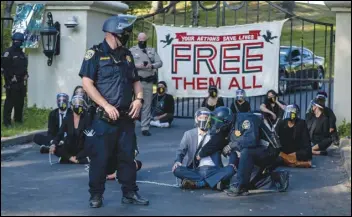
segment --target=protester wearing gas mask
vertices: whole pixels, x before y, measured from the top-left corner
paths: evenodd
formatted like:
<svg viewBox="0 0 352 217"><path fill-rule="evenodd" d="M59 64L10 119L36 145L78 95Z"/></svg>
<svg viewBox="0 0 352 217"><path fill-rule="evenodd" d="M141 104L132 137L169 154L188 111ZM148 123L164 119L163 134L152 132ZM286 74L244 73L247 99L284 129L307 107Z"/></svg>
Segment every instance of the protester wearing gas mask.
<svg viewBox="0 0 352 217"><path fill-rule="evenodd" d="M281 146L281 150L279 158L279 161L285 165L291 167L297 167L310 168L312 165L311 161L312 159L312 150L310 142L309 132L305 120L299 119L299 108L296 104L286 106L285 112L283 116L283 120L279 122L276 128L276 132L280 139Z"/></svg>
<svg viewBox="0 0 352 217"><path fill-rule="evenodd" d="M153 95L153 85L157 80L157 69L162 67L162 62L160 58L155 49L147 46L148 37L145 33L141 32L138 36L138 45L132 47L130 50L133 56L138 73L143 89L144 97L143 95L144 103L142 108L141 119L141 128L143 136L149 136L151 135L149 131L150 123L152 119L151 115L151 111Z"/></svg>
<svg viewBox="0 0 352 217"><path fill-rule="evenodd" d="M165 82L164 81L160 81L159 83L158 81L157 93L153 95L152 108L152 120L150 123L151 126L160 127L170 127L171 124L173 120L174 114L174 99L172 95L168 94L167 93L167 86Z"/></svg>
<svg viewBox="0 0 352 217"><path fill-rule="evenodd" d="M11 116L12 110L14 107L14 121L18 123L23 123L23 115L24 99L26 95L26 88L28 76L27 65L28 67L28 60L25 54L22 50L22 46L24 41L24 34L17 32L12 35L12 46L5 50L1 57L1 64L2 72L4 75L6 93L6 97L4 105L3 114L3 123L5 127L10 127L12 123L11 122Z"/></svg>
<svg viewBox="0 0 352 217"><path fill-rule="evenodd" d="M69 107L69 97L67 94L63 93L59 93L56 98L57 108L51 111L48 117L48 130L46 135L40 134L36 134L33 139L34 143L35 143L41 146L40 151L40 153L49 153L49 149L50 143L57 135L62 124L67 114L72 114L72 110Z"/></svg>
<svg viewBox="0 0 352 217"><path fill-rule="evenodd" d="M222 190L228 187L231 179L235 172L234 160L230 160L228 166L224 167L221 160L221 156L220 152L216 152L210 156L199 159L197 157L202 148L211 138L210 134L207 132L210 128L211 116L210 110L202 106L195 114L195 123L197 127L191 130L185 132L180 144L180 146L177 152L177 158L172 168L173 175L182 180L181 184L181 188L188 189L196 189L208 187L213 189ZM184 167L182 166L183 160L186 155L189 158Z"/></svg>
<svg viewBox="0 0 352 217"><path fill-rule="evenodd" d="M312 148L312 153L315 155L326 155L329 153L326 151L333 141L329 130L330 126L329 120L324 114L324 110L325 104L319 99L317 98L312 101L312 114L310 115L306 115L306 120L309 132Z"/></svg>
<svg viewBox="0 0 352 217"><path fill-rule="evenodd" d="M75 87L72 97L77 96L82 96L85 101L87 105L86 114L86 118L89 118L89 123L90 125L94 117L96 111L96 107L95 103L93 103L82 86L79 85Z"/></svg>
<svg viewBox="0 0 352 217"><path fill-rule="evenodd" d="M224 106L223 98L218 96L218 90L216 86L210 85L208 91L209 96L203 100L202 105L202 107L206 107L207 108L211 111L214 111L216 107Z"/></svg>
<svg viewBox="0 0 352 217"><path fill-rule="evenodd" d="M52 154L54 154L60 158L60 163L64 163L87 164L88 160L86 157L86 153L84 149L84 144L86 135L85 131L89 129L88 122L85 114L87 107L86 103L82 96L74 96L71 101L71 107L74 113L69 113L64 120L56 137L50 142L51 144L49 151Z"/></svg>
<svg viewBox="0 0 352 217"><path fill-rule="evenodd" d="M333 110L326 106L326 101L328 97L326 92L322 91L319 91L316 96L316 99L321 102L319 104L325 105L324 108L324 114L329 120L329 131L331 135L333 142L334 145L338 146L339 144L339 138L336 125L336 117L333 111ZM309 107L308 108L306 115L307 116L313 115L312 109L314 100L312 100Z"/></svg>
<svg viewBox="0 0 352 217"><path fill-rule="evenodd" d="M247 100L246 102L246 94L244 90L242 89L238 89L236 92L236 99L232 105L231 103L231 110L233 114L235 114L241 112L250 112L251 109L250 104Z"/></svg>
<svg viewBox="0 0 352 217"><path fill-rule="evenodd" d="M262 104L261 103L260 109L264 116L265 125L266 123L270 129L274 130L275 127L279 120L281 119L284 112L286 106L284 102L280 101L278 98L278 94L273 90L269 90L266 95L266 98Z"/></svg>

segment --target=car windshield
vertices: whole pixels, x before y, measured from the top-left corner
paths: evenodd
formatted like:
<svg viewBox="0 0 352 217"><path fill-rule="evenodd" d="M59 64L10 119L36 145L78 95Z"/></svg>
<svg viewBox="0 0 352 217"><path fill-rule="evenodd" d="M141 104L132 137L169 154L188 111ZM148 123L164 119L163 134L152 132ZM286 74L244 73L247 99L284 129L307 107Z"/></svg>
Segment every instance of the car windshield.
<svg viewBox="0 0 352 217"><path fill-rule="evenodd" d="M280 48L280 63L283 63L288 61L288 58L290 50L289 48Z"/></svg>

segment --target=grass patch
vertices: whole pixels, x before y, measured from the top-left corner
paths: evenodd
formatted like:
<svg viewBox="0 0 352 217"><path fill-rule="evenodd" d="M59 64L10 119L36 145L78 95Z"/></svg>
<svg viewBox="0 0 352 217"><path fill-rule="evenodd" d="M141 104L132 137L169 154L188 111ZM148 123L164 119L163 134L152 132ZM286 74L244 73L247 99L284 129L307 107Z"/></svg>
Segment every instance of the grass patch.
<svg viewBox="0 0 352 217"><path fill-rule="evenodd" d="M18 124L13 122L13 124L11 128L5 128L5 127L2 122L1 125L1 137L8 137L26 133L37 130L46 129L47 127L48 116L51 110L49 109L41 109L34 106L34 107L27 108L27 104L25 101L24 115L24 119L23 117L24 123L22 124ZM3 116L3 104L2 102L1 109L1 119Z"/></svg>
<svg viewBox="0 0 352 217"><path fill-rule="evenodd" d="M340 138L345 137L351 137L351 123L346 123L346 120L344 119L342 124L338 127L338 133L340 137Z"/></svg>

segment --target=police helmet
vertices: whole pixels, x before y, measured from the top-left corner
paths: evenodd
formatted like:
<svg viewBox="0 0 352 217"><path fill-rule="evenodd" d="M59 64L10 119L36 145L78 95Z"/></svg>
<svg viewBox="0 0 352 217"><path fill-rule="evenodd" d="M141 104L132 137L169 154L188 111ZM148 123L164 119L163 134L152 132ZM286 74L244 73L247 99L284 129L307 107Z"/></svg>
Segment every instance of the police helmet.
<svg viewBox="0 0 352 217"><path fill-rule="evenodd" d="M223 106L219 107L217 107L212 113L211 118L211 122L212 130L215 130L216 132L221 131L226 131L230 130L232 125L233 119L233 114L231 110L227 107Z"/></svg>
<svg viewBox="0 0 352 217"><path fill-rule="evenodd" d="M24 41L24 34L19 32L17 32L12 35L12 40L15 41L15 40L18 41Z"/></svg>
<svg viewBox="0 0 352 217"><path fill-rule="evenodd" d="M132 31L132 27L137 18L136 16L128 15L119 15L117 16L113 16L109 18L104 22L103 26L102 31L111 33L116 34L121 34L125 32L126 31L130 32Z"/></svg>
<svg viewBox="0 0 352 217"><path fill-rule="evenodd" d="M294 104L286 106L283 117L284 120L295 120L297 119L300 112L300 110L298 106L299 105Z"/></svg>

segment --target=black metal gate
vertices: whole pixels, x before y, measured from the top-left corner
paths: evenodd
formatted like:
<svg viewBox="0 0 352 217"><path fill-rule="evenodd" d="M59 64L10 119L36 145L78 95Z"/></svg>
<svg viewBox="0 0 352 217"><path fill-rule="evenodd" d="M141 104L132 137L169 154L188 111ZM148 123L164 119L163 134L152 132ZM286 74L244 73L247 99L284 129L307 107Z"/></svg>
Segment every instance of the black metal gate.
<svg viewBox="0 0 352 217"><path fill-rule="evenodd" d="M291 18L285 23L282 31L280 53L287 51L288 56L280 55L279 78L279 89L281 94L280 99L289 104L295 103L301 107L301 117L303 117L309 103L315 96L318 90L325 90L328 94L328 106L332 107L332 91L333 58L334 28L333 24L311 20L296 15L286 10L280 6L281 2L259 1L200 1L193 3L189 1L171 1L171 4L153 14L148 14L140 17L134 28L134 38L139 31L147 32L151 37L151 46L155 47L157 43L154 28L150 23L180 26L214 26L237 25L260 22L278 20L282 20L286 18ZM179 118L192 118L195 112L201 105L203 98L176 98L175 103L175 116ZM258 110L261 103L264 99L264 96L257 96L248 98L253 110ZM232 98L224 98L225 105L230 106L234 99ZM177 10L171 10L175 6ZM305 12L310 13L309 8ZM132 40L133 45L137 42Z"/></svg>

